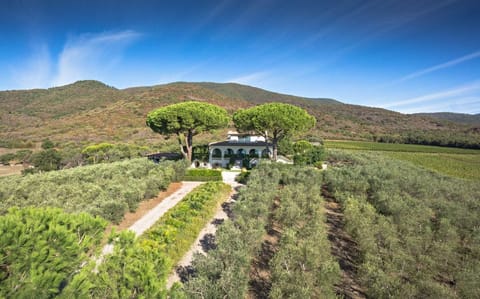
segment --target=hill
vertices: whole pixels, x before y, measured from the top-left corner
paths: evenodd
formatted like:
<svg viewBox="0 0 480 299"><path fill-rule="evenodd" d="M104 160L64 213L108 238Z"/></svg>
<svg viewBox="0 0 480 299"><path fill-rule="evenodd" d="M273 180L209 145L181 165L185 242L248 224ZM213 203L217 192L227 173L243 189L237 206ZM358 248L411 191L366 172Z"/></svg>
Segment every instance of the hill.
<svg viewBox="0 0 480 299"><path fill-rule="evenodd" d="M457 123L473 125L480 126L480 113L478 114L469 114L459 113L443 112L440 112L436 113L418 113L414 115L430 117L437 119L446 120Z"/></svg>
<svg viewBox="0 0 480 299"><path fill-rule="evenodd" d="M194 84L217 92L231 98L240 98L258 104L275 101L280 101L295 104L299 101L314 100L329 104L342 104L338 101L333 99L323 98L308 98L276 93L255 87L243 85L235 83L222 83L200 82Z"/></svg>
<svg viewBox="0 0 480 299"><path fill-rule="evenodd" d="M231 83L191 83L181 82L152 86L117 89L96 81L80 81L69 85L47 89L0 91L0 147L13 147L30 142L36 143L47 137L58 142L92 143L105 141L135 143L143 145L162 144L172 144L175 142L165 140L145 126L145 117L148 112L158 107L181 101L194 100L207 102L219 105L231 112L237 109L272 101L279 101L297 105L307 110L318 119L317 129L312 131L309 138L313 140L318 138L395 141L402 141L406 138L419 138L439 140L461 140L480 145L480 132L467 124L460 124L421 115L407 115L383 109L346 104L330 99L313 99L280 94L249 86ZM221 131L202 137L206 140L223 138L225 132Z"/></svg>

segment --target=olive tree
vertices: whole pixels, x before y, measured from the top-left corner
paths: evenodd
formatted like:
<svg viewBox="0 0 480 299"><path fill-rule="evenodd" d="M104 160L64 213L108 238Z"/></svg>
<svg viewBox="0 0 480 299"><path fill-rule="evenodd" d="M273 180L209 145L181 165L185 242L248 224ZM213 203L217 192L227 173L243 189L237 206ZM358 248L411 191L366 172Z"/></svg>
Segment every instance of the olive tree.
<svg viewBox="0 0 480 299"><path fill-rule="evenodd" d="M278 142L284 138L293 134L305 132L314 127L316 123L316 119L310 115L305 110L293 105L280 103L269 103L246 109L241 109L234 113L233 120L236 128L240 131L253 131L260 135L265 137L267 141L271 141L273 146L273 159L277 160L277 154Z"/></svg>
<svg viewBox="0 0 480 299"><path fill-rule="evenodd" d="M229 117L227 111L220 107L211 104L193 101L188 101L159 108L150 112L147 116L146 124L155 132L168 136L172 135L176 135L180 146L181 151L185 159L191 162L192 158L192 144L193 136L206 131L222 128L227 126L229 122Z"/></svg>

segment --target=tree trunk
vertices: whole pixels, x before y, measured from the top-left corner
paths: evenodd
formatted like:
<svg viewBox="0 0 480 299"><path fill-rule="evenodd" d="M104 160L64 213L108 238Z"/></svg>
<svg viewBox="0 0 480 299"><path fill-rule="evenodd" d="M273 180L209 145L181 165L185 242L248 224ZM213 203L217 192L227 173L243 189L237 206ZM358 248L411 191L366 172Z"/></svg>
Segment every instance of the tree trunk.
<svg viewBox="0 0 480 299"><path fill-rule="evenodd" d="M180 133L177 133L177 137L179 144L181 152L184 158L188 160L188 155L182 142L182 139Z"/></svg>
<svg viewBox="0 0 480 299"><path fill-rule="evenodd" d="M187 159L190 163L192 160L192 150L193 132L189 130L186 137L186 145L187 155Z"/></svg>
<svg viewBox="0 0 480 299"><path fill-rule="evenodd" d="M273 146L272 144L273 150L273 161L277 161L277 148L278 148L277 144L278 140L276 136L274 135L272 142Z"/></svg>

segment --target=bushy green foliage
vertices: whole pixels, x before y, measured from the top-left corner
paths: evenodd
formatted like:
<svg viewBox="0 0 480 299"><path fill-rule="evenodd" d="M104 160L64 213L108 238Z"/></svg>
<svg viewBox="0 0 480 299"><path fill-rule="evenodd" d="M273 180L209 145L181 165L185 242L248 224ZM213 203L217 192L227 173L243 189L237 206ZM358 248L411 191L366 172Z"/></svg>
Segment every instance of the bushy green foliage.
<svg viewBox="0 0 480 299"><path fill-rule="evenodd" d="M120 144L102 143L98 143L100 144L95 144L84 147L81 152L82 156L86 164L94 164L104 162L112 162L133 158L145 156L149 150L148 148L131 144Z"/></svg>
<svg viewBox="0 0 480 299"><path fill-rule="evenodd" d="M76 298L165 298L165 281L170 271L171 265L163 251L163 248L154 242L146 240L139 241L131 231L125 231L115 236L115 243L114 252L106 257L100 266L95 270L95 262L91 262L88 266L84 267L72 280L63 291L60 297L65 299Z"/></svg>
<svg viewBox="0 0 480 299"><path fill-rule="evenodd" d="M471 298L480 296L480 288L474 282L480 280L480 240L479 236L480 190L478 184L464 180L450 178L418 168L410 164L383 157L377 154L365 154L355 154L350 164L343 163L344 167L328 170L325 174L325 179L334 195L343 204L347 230L357 241L361 251L359 275L370 297L381 298L389 297L400 298L413 298L417 297L430 298ZM342 154L340 161L348 160L348 154Z"/></svg>
<svg viewBox="0 0 480 299"><path fill-rule="evenodd" d="M243 171L235 177L235 181L240 183L243 184L247 184L251 173L250 171Z"/></svg>
<svg viewBox="0 0 480 299"><path fill-rule="evenodd" d="M283 139L278 142L278 153L282 155L289 156L293 155L295 153L293 145L295 144L293 143L288 137Z"/></svg>
<svg viewBox="0 0 480 299"><path fill-rule="evenodd" d="M222 181L222 176L221 171L213 169L188 169L183 180L188 181Z"/></svg>
<svg viewBox="0 0 480 299"><path fill-rule="evenodd" d="M113 222L119 222L127 209L134 211L140 201L157 195L159 191L165 190L171 181L177 179L177 171L181 175L184 170L185 164L181 162L164 162L156 164L144 158L140 158L113 163L93 165L52 172L35 174L22 177L14 176L3 178L0 183L0 213L4 212L11 206L23 207L27 206L48 207L59 207L68 212L88 212L94 215L99 215Z"/></svg>
<svg viewBox="0 0 480 299"><path fill-rule="evenodd" d="M132 232L124 232L115 237L114 253L105 257L96 274L92 273L92 265L84 269L76 276L63 293L64 298L79 297L102 298L166 298L166 280L173 267L178 261L189 249L201 230L213 216L219 204L227 198L231 189L228 185L220 182L208 182L196 188L179 203L162 216L156 224L140 238L136 240Z"/></svg>
<svg viewBox="0 0 480 299"><path fill-rule="evenodd" d="M71 281L74 272L80 269L82 263L89 260L87 253L97 246L102 238L106 223L103 219L93 217L85 213L77 214L66 214L59 209L43 208L12 208L4 215L0 217L0 298L51 298L60 293L62 288Z"/></svg>
<svg viewBox="0 0 480 299"><path fill-rule="evenodd" d="M41 145L42 149L47 150L47 149L51 149L55 147L55 145L51 140L47 138L48 139L43 140Z"/></svg>
<svg viewBox="0 0 480 299"><path fill-rule="evenodd" d="M297 133L303 133L315 127L316 121L315 117L311 116L307 111L294 105L279 103L268 103L245 109L240 109L234 113L233 120L236 128L240 131L253 131L264 137L273 144L273 159L276 160L277 154L278 142L283 139Z"/></svg>
<svg viewBox="0 0 480 299"><path fill-rule="evenodd" d="M9 165L10 163L10 161L14 160L16 157L15 153L7 153L0 156L0 163L5 165Z"/></svg>
<svg viewBox="0 0 480 299"><path fill-rule="evenodd" d="M208 256L200 255L196 256L193 263L196 273L184 286L184 298L245 298L249 281L252 261L260 251L264 236L273 217L283 231L278 249L270 263L273 284L270 297L275 298L324 298L334 296L333 285L339 278L339 268L337 262L330 256L330 246L326 234L323 213L323 202L320 196L321 177L319 172L313 169L295 168L290 166L269 164L260 166L251 172L247 186L240 190L239 197L233 208L233 220L227 220L216 232L217 248L208 252ZM273 209L275 197L280 201L280 209ZM278 191L279 183L285 185L282 190Z"/></svg>
<svg viewBox="0 0 480 299"><path fill-rule="evenodd" d="M35 172L44 171L48 171L57 170L60 168L61 156L57 150L50 148L36 153L32 155L31 160L34 167Z"/></svg>
<svg viewBox="0 0 480 299"><path fill-rule="evenodd" d="M19 150L15 152L15 159L20 162L25 162L29 161L32 154L32 151L30 150Z"/></svg>
<svg viewBox="0 0 480 299"><path fill-rule="evenodd" d="M297 150L294 156L294 165L312 165L316 166L324 160L326 155L323 146L314 146L307 142L297 146Z"/></svg>
<svg viewBox="0 0 480 299"><path fill-rule="evenodd" d="M162 216L162 217L142 238L156 242L159 246L164 248L167 255L174 264L187 252L193 242L197 237L200 231L204 226L213 216L218 206L225 200L231 190L230 186L221 182L208 182L196 188L190 193L179 203Z"/></svg>
<svg viewBox="0 0 480 299"><path fill-rule="evenodd" d="M336 296L333 287L340 279L340 269L338 263L331 255L330 243L327 238L323 201L320 195L322 178L320 172L310 169L297 168L285 171L282 180L286 184L280 193L280 207L275 212L275 218L279 226L283 228L278 251L270 263L272 275L272 288L270 294L270 298L332 298Z"/></svg>
<svg viewBox="0 0 480 299"><path fill-rule="evenodd" d="M146 124L155 132L167 136L176 135L183 154L186 160L192 161L193 148L193 136L197 135L203 132L223 128L227 126L230 119L226 110L218 106L208 103L192 101L187 101L162 107L152 111L147 115Z"/></svg>
<svg viewBox="0 0 480 299"><path fill-rule="evenodd" d="M239 191L239 197L234 206L234 221L227 220L219 228L216 233L217 249L209 251L208 256L198 255L194 258L193 265L196 270L196 275L189 280L184 289L187 298L244 298L248 287L250 266L253 258L260 248L262 241L262 237L265 233L265 226L267 222L270 208L277 191L278 184L280 180L280 172L276 169L260 165L256 170L252 171L248 185Z"/></svg>

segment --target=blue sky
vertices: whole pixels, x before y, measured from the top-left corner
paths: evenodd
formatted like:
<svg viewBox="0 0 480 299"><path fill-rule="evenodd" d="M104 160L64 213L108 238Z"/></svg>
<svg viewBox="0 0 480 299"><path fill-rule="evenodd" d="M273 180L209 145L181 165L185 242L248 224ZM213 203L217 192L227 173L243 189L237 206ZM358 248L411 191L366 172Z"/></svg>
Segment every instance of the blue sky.
<svg viewBox="0 0 480 299"><path fill-rule="evenodd" d="M278 92L311 97L329 97L348 103L380 107L405 113L447 111L480 114L480 1L444 0L365 1L361 0L335 1L246 1L96 1L2 0L0 4L0 90L42 88L62 85L85 79L96 79L118 88L182 81L237 82Z"/></svg>

